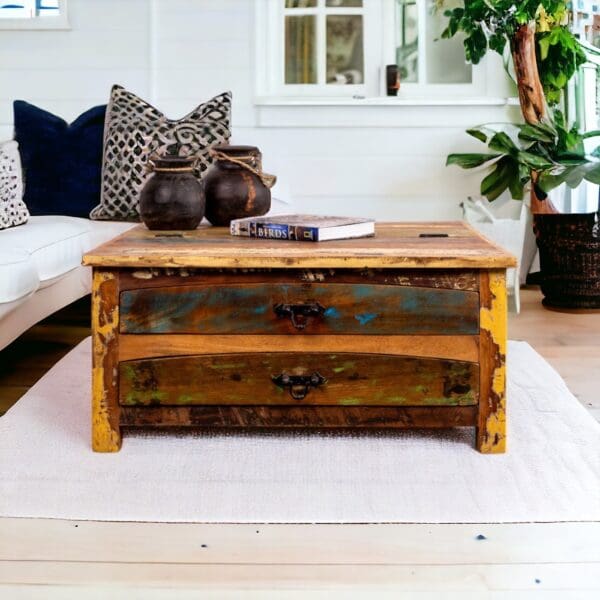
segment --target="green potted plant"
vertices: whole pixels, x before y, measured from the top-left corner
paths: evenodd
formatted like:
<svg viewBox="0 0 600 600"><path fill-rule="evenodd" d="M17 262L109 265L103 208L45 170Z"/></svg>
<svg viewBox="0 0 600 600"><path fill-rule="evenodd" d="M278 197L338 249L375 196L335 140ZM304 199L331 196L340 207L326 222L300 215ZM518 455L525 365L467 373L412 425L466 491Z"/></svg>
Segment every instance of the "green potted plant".
<svg viewBox="0 0 600 600"><path fill-rule="evenodd" d="M489 146L490 153L450 154L447 163L469 168L488 166L491 170L482 181L480 192L492 201L508 188L514 199L521 199L528 188L542 267L542 289L545 305L565 307L600 307L600 239L595 228L595 215L560 215L548 197L548 191L562 183L575 188L584 180L600 184L600 150L585 154L584 140L600 132L579 133L577 126L568 127L559 109L565 87L577 70L586 60L585 52L569 30L567 3L563 0L464 0L461 6L445 11L449 21L442 38L449 38L460 32L464 33L465 58L476 65L489 50L511 54L524 124L510 126L501 131L486 127L475 127L467 132Z"/></svg>

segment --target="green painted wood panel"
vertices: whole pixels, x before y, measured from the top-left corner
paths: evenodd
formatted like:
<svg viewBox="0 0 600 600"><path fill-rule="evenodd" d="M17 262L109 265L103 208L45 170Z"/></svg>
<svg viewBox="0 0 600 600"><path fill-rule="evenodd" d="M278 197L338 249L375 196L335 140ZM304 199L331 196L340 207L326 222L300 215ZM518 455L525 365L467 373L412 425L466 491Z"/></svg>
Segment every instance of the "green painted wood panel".
<svg viewBox="0 0 600 600"><path fill-rule="evenodd" d="M172 357L120 362L120 402L124 405L282 405L288 404L402 406L467 406L477 404L479 391L479 367L478 363L375 354L339 353L296 353L275 352L269 353L226 354ZM275 384L272 379L283 373L293 376L308 376L317 373L327 381L309 391L303 400L294 399L289 390Z"/></svg>

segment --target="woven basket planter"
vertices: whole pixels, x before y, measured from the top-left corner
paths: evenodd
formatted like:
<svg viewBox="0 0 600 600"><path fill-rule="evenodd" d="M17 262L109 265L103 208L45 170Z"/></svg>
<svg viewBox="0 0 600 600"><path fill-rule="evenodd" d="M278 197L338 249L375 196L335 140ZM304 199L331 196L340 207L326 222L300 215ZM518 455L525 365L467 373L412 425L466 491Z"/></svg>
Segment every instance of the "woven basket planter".
<svg viewBox="0 0 600 600"><path fill-rule="evenodd" d="M600 233L598 229L596 212L586 214L560 214L534 215L534 228L540 255L541 279L541 289L544 296L543 304L550 307L576 309L600 309Z"/></svg>

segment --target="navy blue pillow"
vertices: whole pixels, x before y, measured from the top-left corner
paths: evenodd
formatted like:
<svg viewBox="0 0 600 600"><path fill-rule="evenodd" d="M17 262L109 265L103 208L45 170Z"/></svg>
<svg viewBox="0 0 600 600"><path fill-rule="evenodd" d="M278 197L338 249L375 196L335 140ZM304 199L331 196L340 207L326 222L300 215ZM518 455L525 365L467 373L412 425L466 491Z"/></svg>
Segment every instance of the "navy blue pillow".
<svg viewBox="0 0 600 600"><path fill-rule="evenodd" d="M64 215L88 218L90 212L100 201L104 121L106 105L92 108L81 115L70 125L61 118L22 100L16 100L14 104L14 116L15 138L18 143L24 175L24 200L31 215Z"/></svg>

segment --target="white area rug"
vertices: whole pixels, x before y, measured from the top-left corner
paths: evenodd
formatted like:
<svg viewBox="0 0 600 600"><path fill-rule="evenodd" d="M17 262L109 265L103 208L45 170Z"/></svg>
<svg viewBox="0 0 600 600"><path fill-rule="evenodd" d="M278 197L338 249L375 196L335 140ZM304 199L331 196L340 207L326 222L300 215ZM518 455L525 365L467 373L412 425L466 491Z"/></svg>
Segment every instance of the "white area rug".
<svg viewBox="0 0 600 600"><path fill-rule="evenodd" d="M90 448L90 343L87 339L55 366L0 421L0 516L132 521L215 522L389 522L466 523L600 520L600 427L577 401L554 370L527 343L509 343L509 452L504 455L480 455L473 447L473 428L457 429L444 432L400 432L382 435L260 434L126 435L120 454L95 454Z"/></svg>

